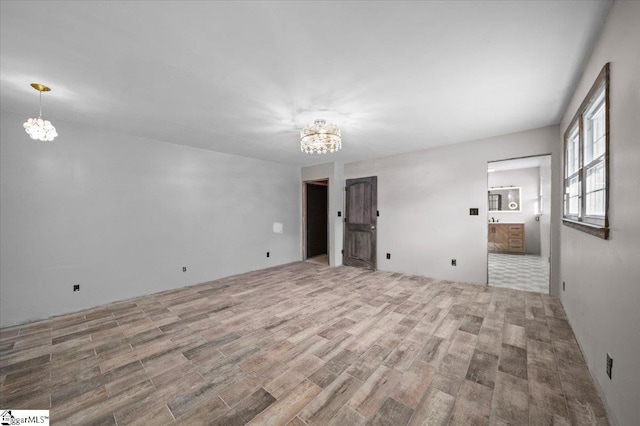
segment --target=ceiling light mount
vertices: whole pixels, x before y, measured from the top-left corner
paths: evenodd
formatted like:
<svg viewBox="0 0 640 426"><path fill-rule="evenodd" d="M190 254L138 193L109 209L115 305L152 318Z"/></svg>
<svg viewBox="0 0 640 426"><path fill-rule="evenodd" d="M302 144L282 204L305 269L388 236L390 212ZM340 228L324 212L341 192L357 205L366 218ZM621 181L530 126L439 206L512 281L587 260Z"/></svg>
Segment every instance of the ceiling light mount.
<svg viewBox="0 0 640 426"><path fill-rule="evenodd" d="M323 154L338 152L342 147L340 130L336 124L330 123L325 120L318 119L312 124L303 128L300 133L300 137L301 151L310 154Z"/></svg>
<svg viewBox="0 0 640 426"><path fill-rule="evenodd" d="M32 87L39 92L39 114L37 118L29 118L23 125L26 132L31 138L31 139L45 141L53 141L58 134L55 128L49 120L42 119L42 92L48 92L52 90L48 87L39 83L32 83L31 86Z"/></svg>
<svg viewBox="0 0 640 426"><path fill-rule="evenodd" d="M31 86L32 87L40 92L47 92L52 90L49 87L39 83L32 83Z"/></svg>

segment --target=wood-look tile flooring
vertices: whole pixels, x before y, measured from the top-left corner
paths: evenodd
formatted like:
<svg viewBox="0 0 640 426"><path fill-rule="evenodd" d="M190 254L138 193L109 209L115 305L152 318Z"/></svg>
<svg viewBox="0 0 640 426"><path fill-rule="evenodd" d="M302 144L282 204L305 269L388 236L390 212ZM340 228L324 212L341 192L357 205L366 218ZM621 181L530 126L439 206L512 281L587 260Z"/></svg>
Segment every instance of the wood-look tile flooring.
<svg viewBox="0 0 640 426"><path fill-rule="evenodd" d="M0 407L16 409L50 409L52 424L126 424L306 425L522 425L607 424L605 412L559 300L545 295L343 267L331 268L306 261L149 296L0 331Z"/></svg>

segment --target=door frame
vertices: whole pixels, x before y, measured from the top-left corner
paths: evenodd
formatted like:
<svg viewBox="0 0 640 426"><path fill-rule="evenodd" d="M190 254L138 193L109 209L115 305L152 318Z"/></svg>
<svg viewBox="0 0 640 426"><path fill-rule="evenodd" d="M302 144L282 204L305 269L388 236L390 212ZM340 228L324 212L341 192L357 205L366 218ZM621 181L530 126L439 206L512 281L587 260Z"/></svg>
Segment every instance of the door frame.
<svg viewBox="0 0 640 426"><path fill-rule="evenodd" d="M308 180L302 182L302 218L301 222L302 248L302 261L307 261L307 185L312 184L316 184L319 182L326 182L327 190L327 249L328 265L331 265L330 256L330 240L329 236L330 230L330 187L331 181L329 177L324 178L320 178Z"/></svg>
<svg viewBox="0 0 640 426"><path fill-rule="evenodd" d="M551 205L554 199L553 170L553 165L554 159L552 153L542 153L538 154L528 155L487 161L487 169L490 163L513 160L537 157L549 157L550 161L550 183L550 200L552 201L549 206L549 213L545 213L551 216L552 212ZM489 252L488 248L489 238L489 228L487 225L489 221L488 191L489 189L489 172L487 171L486 174L486 186L484 198L485 200L485 221L486 241L485 245L486 249L486 263L487 267L486 271L486 286L489 287ZM552 272L554 269L552 235L552 224L549 225L549 264L548 287L548 294L551 295L551 284Z"/></svg>

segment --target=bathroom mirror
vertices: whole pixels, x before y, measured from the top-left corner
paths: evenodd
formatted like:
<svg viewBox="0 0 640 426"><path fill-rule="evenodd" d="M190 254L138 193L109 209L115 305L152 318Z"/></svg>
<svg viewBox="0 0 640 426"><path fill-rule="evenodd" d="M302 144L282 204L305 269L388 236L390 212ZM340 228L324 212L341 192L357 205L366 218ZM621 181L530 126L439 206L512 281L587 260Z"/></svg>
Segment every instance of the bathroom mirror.
<svg viewBox="0 0 640 426"><path fill-rule="evenodd" d="M488 190L488 211L493 212L521 212L521 187L495 187Z"/></svg>

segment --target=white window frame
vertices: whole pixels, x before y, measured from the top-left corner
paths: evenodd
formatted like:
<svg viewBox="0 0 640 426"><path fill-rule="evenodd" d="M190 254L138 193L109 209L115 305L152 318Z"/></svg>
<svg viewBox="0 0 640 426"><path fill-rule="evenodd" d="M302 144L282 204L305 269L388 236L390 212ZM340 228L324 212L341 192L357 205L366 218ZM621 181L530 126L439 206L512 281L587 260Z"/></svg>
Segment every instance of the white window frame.
<svg viewBox="0 0 640 426"><path fill-rule="evenodd" d="M599 237L608 240L609 232L608 210L609 206L609 124L609 62L603 68L568 127L564 135L564 175L563 208L563 224ZM604 116L603 151L594 158L588 158L587 144L591 143L590 149L595 145L591 139L593 134L590 118L602 109ZM588 215L587 195L601 193L605 210L597 214L592 212ZM587 178L588 172L596 167L603 168L604 177L599 181L600 186L595 189L587 187ZM576 141L579 152L575 153Z"/></svg>

